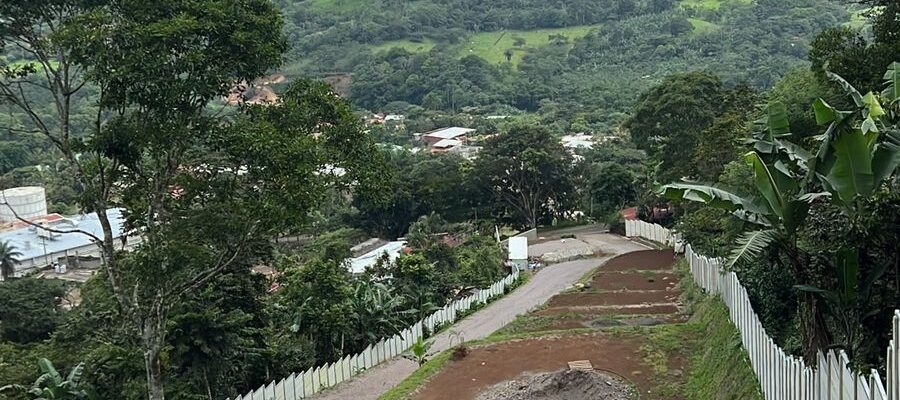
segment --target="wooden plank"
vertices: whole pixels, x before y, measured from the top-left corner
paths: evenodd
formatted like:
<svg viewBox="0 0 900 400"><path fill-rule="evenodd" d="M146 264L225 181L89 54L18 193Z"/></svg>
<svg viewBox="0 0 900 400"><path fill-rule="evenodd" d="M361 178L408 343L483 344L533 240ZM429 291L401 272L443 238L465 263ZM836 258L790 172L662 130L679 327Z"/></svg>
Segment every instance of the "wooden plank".
<svg viewBox="0 0 900 400"><path fill-rule="evenodd" d="M574 370L582 370L593 371L594 369L590 360L579 360L577 361L572 361L568 362L569 369Z"/></svg>

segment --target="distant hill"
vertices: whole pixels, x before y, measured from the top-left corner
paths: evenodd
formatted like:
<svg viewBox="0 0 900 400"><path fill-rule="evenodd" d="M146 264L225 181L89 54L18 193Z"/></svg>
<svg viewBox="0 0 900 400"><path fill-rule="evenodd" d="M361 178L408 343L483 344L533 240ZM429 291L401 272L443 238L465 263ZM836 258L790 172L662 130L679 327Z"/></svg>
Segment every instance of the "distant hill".
<svg viewBox="0 0 900 400"><path fill-rule="evenodd" d="M284 73L320 75L334 71L354 73L350 96L358 106L376 110L396 102L448 110L504 104L535 112L548 102L569 104L612 121L632 103L639 92L672 73L700 69L713 70L731 84L746 83L759 89L767 88L790 69L805 62L808 43L823 28L849 23L852 17L843 4L830 0L555 0L310 0L300 1L280 0L292 49Z"/></svg>

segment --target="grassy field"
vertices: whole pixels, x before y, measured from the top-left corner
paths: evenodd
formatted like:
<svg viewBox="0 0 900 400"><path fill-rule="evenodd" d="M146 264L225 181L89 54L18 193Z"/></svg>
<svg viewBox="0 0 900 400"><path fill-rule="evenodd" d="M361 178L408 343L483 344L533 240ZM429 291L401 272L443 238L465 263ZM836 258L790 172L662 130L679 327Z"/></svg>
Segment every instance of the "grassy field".
<svg viewBox="0 0 900 400"><path fill-rule="evenodd" d="M432 49L436 44L427 38L426 40L417 42L406 40L398 40L385 42L371 47L372 52L376 52L386 51L392 48L397 47L402 48L413 53L426 52Z"/></svg>
<svg viewBox="0 0 900 400"><path fill-rule="evenodd" d="M314 9L318 11L345 12L352 11L366 7L370 2L366 0L307 0L312 7Z"/></svg>
<svg viewBox="0 0 900 400"><path fill-rule="evenodd" d="M688 19L694 28L693 34L697 35L716 30L719 26L713 23L700 19L692 18L688 18Z"/></svg>
<svg viewBox="0 0 900 400"><path fill-rule="evenodd" d="M860 29L864 28L870 24L869 19L864 15L871 9L864 9L860 10L852 11L850 21L844 23L844 26L854 29Z"/></svg>
<svg viewBox="0 0 900 400"><path fill-rule="evenodd" d="M722 4L733 3L749 3L753 0L681 0L680 4L685 7L696 8L711 9L715 10L720 8Z"/></svg>
<svg viewBox="0 0 900 400"><path fill-rule="evenodd" d="M493 64L502 63L507 61L504 53L509 49L513 51L511 61L514 65L519 63L529 49L533 49L548 45L550 35L559 34L568 37L570 45L577 38L585 37L592 29L599 28L599 24L573 27L549 29L525 30L511 30L492 32L484 32L470 36L460 49L460 56L476 55L481 57ZM525 41L524 46L518 47L514 45L518 37Z"/></svg>
<svg viewBox="0 0 900 400"><path fill-rule="evenodd" d="M39 63L34 61L19 60L8 63L8 67L15 69L27 66L27 65L31 64L35 67L37 71L41 71L44 67ZM51 68L58 68L59 63L55 61L50 61ZM1 62L6 60L0 60Z"/></svg>

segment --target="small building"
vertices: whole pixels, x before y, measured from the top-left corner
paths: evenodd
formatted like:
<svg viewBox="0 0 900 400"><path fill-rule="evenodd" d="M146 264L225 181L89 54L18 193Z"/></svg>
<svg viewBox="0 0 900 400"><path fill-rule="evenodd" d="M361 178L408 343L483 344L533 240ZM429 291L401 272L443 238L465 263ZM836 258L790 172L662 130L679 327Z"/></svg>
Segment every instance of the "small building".
<svg viewBox="0 0 900 400"><path fill-rule="evenodd" d="M593 148L594 144L594 139L592 135L582 134L584 133L580 133L575 135L567 135L562 137L561 141L564 147L574 150L575 149L589 149Z"/></svg>
<svg viewBox="0 0 900 400"><path fill-rule="evenodd" d="M424 133L421 137L430 147L441 141L450 139L459 141L465 143L468 135L477 131L474 129L458 127L451 127L431 131Z"/></svg>
<svg viewBox="0 0 900 400"><path fill-rule="evenodd" d="M89 261L101 256L100 247L88 236L82 233L55 233L30 225L0 232L0 242L6 242L22 254L16 260L14 276L19 277L58 264L63 268L71 270L77 265L84 268L89 264L95 268L100 264ZM94 213L83 215L50 219L36 223L61 231L76 229L100 237L104 235L98 216ZM107 209L107 213L117 249L128 250L141 242L140 236L126 236L124 229L125 220L122 209Z"/></svg>
<svg viewBox="0 0 900 400"><path fill-rule="evenodd" d="M348 265L350 272L356 274L364 272L368 268L375 265L382 256L387 255L389 261L393 262L395 260L400 257L401 254L406 245L406 241L393 241L359 256L348 260Z"/></svg>
<svg viewBox="0 0 900 400"><path fill-rule="evenodd" d="M431 147L431 154L441 153L445 153L458 149L463 146L463 142L459 140L453 139L444 139L434 143Z"/></svg>
<svg viewBox="0 0 900 400"><path fill-rule="evenodd" d="M528 269L528 237L513 237L508 239L508 259L512 267L518 268L520 271Z"/></svg>

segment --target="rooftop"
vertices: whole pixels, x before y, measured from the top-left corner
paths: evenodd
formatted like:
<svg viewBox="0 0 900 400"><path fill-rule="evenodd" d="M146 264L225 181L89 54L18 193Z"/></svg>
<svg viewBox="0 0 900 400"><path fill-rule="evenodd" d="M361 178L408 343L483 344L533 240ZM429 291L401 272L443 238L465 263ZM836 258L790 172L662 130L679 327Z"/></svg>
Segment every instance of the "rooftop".
<svg viewBox="0 0 900 400"><path fill-rule="evenodd" d="M450 127L431 131L424 134L425 136L443 139L453 139L477 131L474 129L458 127Z"/></svg>
<svg viewBox="0 0 900 400"><path fill-rule="evenodd" d="M349 260L350 269L352 273L362 273L369 267L374 265L383 254L388 254L389 260L394 261L399 257L406 243L405 241L393 241L368 252L358 257L353 258Z"/></svg>
<svg viewBox="0 0 900 400"><path fill-rule="evenodd" d="M579 134L574 135L567 135L562 137L561 141L564 147L571 148L585 148L589 149L593 147L594 143L594 139L592 135Z"/></svg>
<svg viewBox="0 0 900 400"><path fill-rule="evenodd" d="M457 140L453 139L442 139L434 144L432 147L437 148L447 148L459 146L463 144L462 141Z"/></svg>
<svg viewBox="0 0 900 400"><path fill-rule="evenodd" d="M47 235L45 231L29 226L0 233L0 241L7 242L23 254L17 258L21 260L27 260L58 252L62 252L92 244L91 238L81 233L71 233ZM51 226L61 230L78 229L102 237L103 231L96 213L91 213L57 220ZM107 211L114 237L118 237L122 235L124 219L122 209L116 208Z"/></svg>

